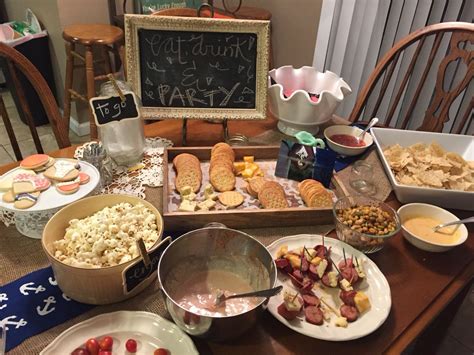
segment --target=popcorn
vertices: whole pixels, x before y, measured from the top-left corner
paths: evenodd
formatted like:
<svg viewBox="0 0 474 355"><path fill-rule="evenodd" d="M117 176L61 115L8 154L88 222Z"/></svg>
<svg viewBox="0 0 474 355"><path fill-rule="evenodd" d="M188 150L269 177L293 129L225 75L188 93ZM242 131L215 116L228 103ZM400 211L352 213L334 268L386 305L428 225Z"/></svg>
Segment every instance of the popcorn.
<svg viewBox="0 0 474 355"><path fill-rule="evenodd" d="M53 243L55 257L60 261L72 266L90 268L97 268L117 265L131 260L139 255L139 251L136 245L136 240L142 238L148 250L158 241L160 233L154 213L142 204L133 205L129 203L120 203L111 207L107 207L84 219L73 219L69 222L70 226L66 230L64 238Z"/></svg>

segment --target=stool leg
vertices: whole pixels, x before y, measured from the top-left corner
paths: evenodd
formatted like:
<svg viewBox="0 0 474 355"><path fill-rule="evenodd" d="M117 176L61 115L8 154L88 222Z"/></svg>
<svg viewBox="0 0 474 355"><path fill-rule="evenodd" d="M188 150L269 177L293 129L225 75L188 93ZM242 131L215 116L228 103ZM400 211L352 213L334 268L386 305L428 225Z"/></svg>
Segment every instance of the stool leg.
<svg viewBox="0 0 474 355"><path fill-rule="evenodd" d="M105 73L103 74L109 74L113 72L111 68L111 62L109 53L105 45L103 45L102 47L101 45L101 49L104 62L104 67Z"/></svg>
<svg viewBox="0 0 474 355"><path fill-rule="evenodd" d="M96 96L95 87L94 72L93 59L92 46L85 46L85 58L86 72L87 92L87 96L88 100L95 96ZM97 139L98 136L97 129L89 103L87 103L89 107L90 133L91 139Z"/></svg>
<svg viewBox="0 0 474 355"><path fill-rule="evenodd" d="M67 59L66 64L66 71L64 96L63 119L65 121L67 129L69 129L71 108L71 96L70 89L72 89L73 79L74 59L72 53L75 49L75 45L69 42L65 43Z"/></svg>
<svg viewBox="0 0 474 355"><path fill-rule="evenodd" d="M120 45L118 49L118 53L120 57L120 61L122 62L123 72L123 76L126 81L127 79L127 63L125 59L125 48L122 43Z"/></svg>

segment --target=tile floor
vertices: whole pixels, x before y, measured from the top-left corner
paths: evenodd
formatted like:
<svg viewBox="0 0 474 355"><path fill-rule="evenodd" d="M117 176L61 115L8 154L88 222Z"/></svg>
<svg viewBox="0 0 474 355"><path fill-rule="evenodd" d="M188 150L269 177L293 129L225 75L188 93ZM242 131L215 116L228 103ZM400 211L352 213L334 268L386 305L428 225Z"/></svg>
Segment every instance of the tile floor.
<svg viewBox="0 0 474 355"><path fill-rule="evenodd" d="M2 96L21 151L24 157L37 152L28 126L21 121L20 119L11 95L7 90L3 89L0 93ZM4 125L3 120L0 120L0 165L12 162L16 160L13 150ZM58 149L56 141L49 124L37 127L38 134L44 150L46 153ZM75 144L88 141L90 136L78 136L73 132L71 130L70 135L71 144Z"/></svg>
<svg viewBox="0 0 474 355"><path fill-rule="evenodd" d="M474 339L472 331L472 325L474 325L474 287L471 286L469 291L458 311L452 320L447 330L441 335L443 339L440 344L434 352L437 355L451 354L462 355L474 354ZM34 145L28 126L20 120L10 93L4 89L0 91L3 96L4 102L17 137L23 157L36 152ZM15 157L2 120L1 120L0 125L0 165L15 161ZM45 152L58 149L54 136L49 125L39 126L38 131ZM90 137L86 136L79 137L70 131L70 139L72 144L76 144L88 141ZM407 355L418 355L420 349L416 348L416 344L413 344L403 353ZM443 320L437 320L433 323L440 322Z"/></svg>

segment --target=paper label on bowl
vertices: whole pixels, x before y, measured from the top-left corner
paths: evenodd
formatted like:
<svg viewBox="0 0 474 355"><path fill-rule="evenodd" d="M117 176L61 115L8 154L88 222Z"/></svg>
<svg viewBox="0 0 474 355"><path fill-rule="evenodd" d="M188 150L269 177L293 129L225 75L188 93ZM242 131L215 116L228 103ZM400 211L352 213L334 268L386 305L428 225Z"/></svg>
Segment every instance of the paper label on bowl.
<svg viewBox="0 0 474 355"><path fill-rule="evenodd" d="M159 245L155 249L149 253L151 263L147 268L142 259L140 259L125 269L122 273L124 293L128 294L134 290L138 285L152 275L157 269L159 261L164 250L167 248L171 241L171 237L166 237L168 238L163 239Z"/></svg>

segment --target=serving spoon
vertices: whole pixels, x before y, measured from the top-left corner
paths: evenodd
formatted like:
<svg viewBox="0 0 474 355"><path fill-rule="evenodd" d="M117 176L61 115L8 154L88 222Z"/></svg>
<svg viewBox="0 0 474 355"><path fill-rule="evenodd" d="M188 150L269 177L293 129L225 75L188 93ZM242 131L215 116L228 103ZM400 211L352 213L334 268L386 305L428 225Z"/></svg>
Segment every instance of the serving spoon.
<svg viewBox="0 0 474 355"><path fill-rule="evenodd" d="M440 229L448 226L461 224L468 223L473 223L474 221L474 216L472 217L466 218L466 219L449 222L440 224L432 228L436 232Z"/></svg>
<svg viewBox="0 0 474 355"><path fill-rule="evenodd" d="M276 287L268 289L250 292L248 293L235 294L235 295L226 296L222 290L219 290L217 293L215 303L214 305L217 306L226 301L227 300L235 298L254 297L270 297L276 295L281 292L281 291L283 287L281 285Z"/></svg>
<svg viewBox="0 0 474 355"><path fill-rule="evenodd" d="M356 137L358 140L359 141L363 140L364 137L368 130L378 123L379 121L380 120L376 117L375 117L370 120L370 121L367 125L365 129Z"/></svg>

